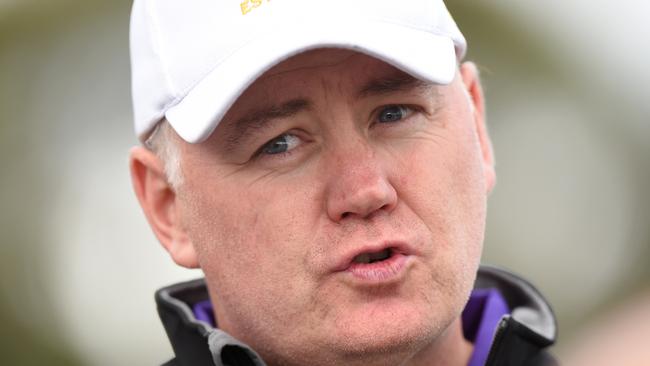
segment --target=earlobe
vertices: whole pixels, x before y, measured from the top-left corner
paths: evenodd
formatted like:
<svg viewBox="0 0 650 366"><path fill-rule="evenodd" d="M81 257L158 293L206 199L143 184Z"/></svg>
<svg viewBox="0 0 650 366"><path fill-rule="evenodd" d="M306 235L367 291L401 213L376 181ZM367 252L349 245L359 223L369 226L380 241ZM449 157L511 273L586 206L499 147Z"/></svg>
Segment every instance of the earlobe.
<svg viewBox="0 0 650 366"><path fill-rule="evenodd" d="M486 123L484 97L477 68L475 64L471 62L464 62L460 68L460 72L463 83L470 98L470 102L473 107L473 115L475 122L475 126L478 139L481 148L487 193L491 192L496 183L496 176L494 164L494 157L491 140L488 133Z"/></svg>
<svg viewBox="0 0 650 366"><path fill-rule="evenodd" d="M189 268L199 268L198 259L193 245L186 233L179 216L177 197L164 172L164 165L154 153L143 147L134 147L130 153L130 169L134 191L146 217L154 233L162 245L178 265Z"/></svg>

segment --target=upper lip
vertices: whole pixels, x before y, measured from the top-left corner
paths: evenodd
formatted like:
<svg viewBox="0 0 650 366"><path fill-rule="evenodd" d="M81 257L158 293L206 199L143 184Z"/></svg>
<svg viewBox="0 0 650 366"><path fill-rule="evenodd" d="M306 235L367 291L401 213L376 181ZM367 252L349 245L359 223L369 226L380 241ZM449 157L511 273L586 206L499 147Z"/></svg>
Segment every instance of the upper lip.
<svg viewBox="0 0 650 366"><path fill-rule="evenodd" d="M343 253L335 262L333 268L333 272L344 271L350 267L355 257L363 253L372 253L379 252L388 248L392 249L392 252L404 255L416 254L414 250L406 241L397 241L387 240L375 244L371 244L353 248Z"/></svg>

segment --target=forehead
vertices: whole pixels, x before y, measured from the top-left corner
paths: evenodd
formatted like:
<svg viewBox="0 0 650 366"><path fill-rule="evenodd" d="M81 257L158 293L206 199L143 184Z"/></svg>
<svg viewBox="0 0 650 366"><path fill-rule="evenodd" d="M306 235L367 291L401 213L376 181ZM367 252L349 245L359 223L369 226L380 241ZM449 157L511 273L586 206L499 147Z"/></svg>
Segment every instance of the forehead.
<svg viewBox="0 0 650 366"><path fill-rule="evenodd" d="M292 56L276 65L267 71L259 80L263 80L275 76L281 75L288 72L302 70L307 70L322 67L335 67L347 61L351 58L360 59L366 59L367 62L380 61L364 54L349 50L332 48L323 48L308 51Z"/></svg>
<svg viewBox="0 0 650 366"><path fill-rule="evenodd" d="M364 79L386 75L409 77L411 76L380 60L362 53L349 50L328 48L309 51L290 57L267 71L248 88L247 92L262 88L267 85L290 84L298 83L304 85L311 80L323 81L322 77L327 77L327 80L332 81L332 75L339 83L341 78L349 84L363 81Z"/></svg>
<svg viewBox="0 0 650 366"><path fill-rule="evenodd" d="M303 100L317 104L326 90L335 88L336 93L329 93L328 99L333 95L348 98L359 98L389 92L430 90L434 84L419 80L381 60L358 52L341 49L318 49L299 54L288 59L273 67L257 79L237 100L230 109L220 125L229 124L246 112L252 110L271 107L293 100Z"/></svg>

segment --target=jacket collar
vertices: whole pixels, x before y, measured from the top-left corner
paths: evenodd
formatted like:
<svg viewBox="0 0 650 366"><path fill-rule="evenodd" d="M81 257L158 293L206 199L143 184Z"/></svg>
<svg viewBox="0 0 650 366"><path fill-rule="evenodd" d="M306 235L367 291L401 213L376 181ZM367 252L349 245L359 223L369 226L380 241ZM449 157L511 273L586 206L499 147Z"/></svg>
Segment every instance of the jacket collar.
<svg viewBox="0 0 650 366"><path fill-rule="evenodd" d="M522 278L505 270L489 266L481 266L474 288L495 288L499 290L511 310L510 314L503 317L497 327L491 348L485 366L504 365L524 365L528 366L541 365L556 365L555 360L544 350L556 342L557 335L557 322L551 307L538 290L531 284Z"/></svg>
<svg viewBox="0 0 650 366"><path fill-rule="evenodd" d="M505 270L489 266L480 266L474 289L495 288L499 290L512 312L501 319L496 331L486 366L501 364L513 365L543 365L552 364L543 350L555 342L557 334L557 325L552 309L535 287L523 279ZM176 365L209 366L221 366L225 364L238 364L258 366L266 365L251 348L224 332L202 321L196 319L191 309L193 305L209 298L203 278L162 288L157 291L155 297L159 314L176 356Z"/></svg>

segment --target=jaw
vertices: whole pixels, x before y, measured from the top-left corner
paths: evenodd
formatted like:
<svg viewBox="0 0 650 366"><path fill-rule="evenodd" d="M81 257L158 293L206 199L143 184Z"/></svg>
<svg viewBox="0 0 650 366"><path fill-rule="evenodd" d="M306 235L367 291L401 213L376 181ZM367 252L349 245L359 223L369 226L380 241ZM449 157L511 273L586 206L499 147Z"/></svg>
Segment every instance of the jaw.
<svg viewBox="0 0 650 366"><path fill-rule="evenodd" d="M264 359L269 359L269 365L305 365L322 366L336 364L352 366L420 366L431 365L432 360L436 360L436 365L452 366L466 365L471 355L472 345L462 337L461 319L457 318L444 329L433 331L429 328L417 331L407 330L409 324L395 324L388 326L369 327L364 329L342 329L343 335L337 337L340 342L319 345L312 350L304 349L299 353L289 353L296 357L292 360L282 359L268 355L263 355Z"/></svg>
<svg viewBox="0 0 650 366"><path fill-rule="evenodd" d="M327 361L321 364L345 364L345 365L400 365L423 352L437 354L437 349L446 349L450 344L462 340L462 336L448 330L459 318L443 291L428 291L428 294L421 296L425 291L406 285L399 286L394 284L359 293L357 289L341 293L339 290L338 302L321 311L323 316L318 324L313 324L312 329L319 329L312 342L304 342L305 334L295 334L303 337L303 342L313 345L313 349L305 351L303 360L309 359L309 364L318 365L317 359ZM334 288L326 286L323 290L332 292ZM326 356L323 351L331 352Z"/></svg>

